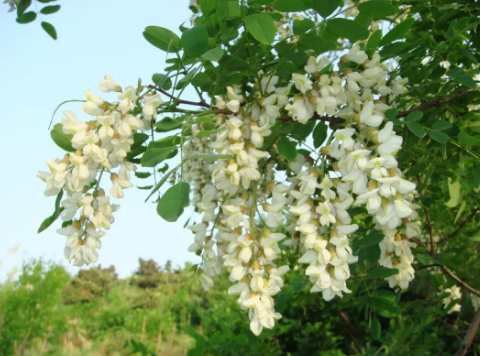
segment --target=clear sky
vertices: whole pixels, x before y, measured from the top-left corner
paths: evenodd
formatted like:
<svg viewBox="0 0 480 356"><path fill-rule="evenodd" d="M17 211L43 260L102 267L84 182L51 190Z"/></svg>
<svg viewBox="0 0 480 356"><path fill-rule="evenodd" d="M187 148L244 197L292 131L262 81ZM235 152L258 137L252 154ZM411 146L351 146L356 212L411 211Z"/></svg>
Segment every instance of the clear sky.
<svg viewBox="0 0 480 356"><path fill-rule="evenodd" d="M63 256L65 238L54 231L60 226L60 220L39 236L37 230L42 221L53 212L54 197L45 197L43 193L45 184L35 176L37 170L46 170L45 161L49 158L63 157L63 153L51 140L47 129L53 111L60 102L70 99L84 99L84 90L89 89L98 94L102 94L96 84L107 73L111 74L117 83L123 86L136 85L138 78L149 84L152 73L163 71L166 54L149 44L142 36L143 29L150 25L158 25L179 33L179 25L190 20L189 0L80 0L68 1L58 0L62 10L55 14L42 16L44 21L50 22L57 28L58 40L54 41L41 29L39 19L29 25L16 24L14 13L7 13L9 7L0 3L0 103L1 111L0 148L0 282L5 280L7 274L27 259L41 257L68 265ZM143 202L148 192L131 188L125 191L126 198L119 201L121 208L115 215L116 221L103 239L98 263L104 266L115 265L121 277L128 276L138 267L138 257L152 258L163 265L169 258L176 265L182 265L187 261L198 262L199 258L186 251L193 238L189 230L183 229L183 224L189 216L188 212L176 223L165 222L156 213L155 205ZM82 117L79 103L70 103L61 108L73 110ZM69 267L69 272L76 273L79 268ZM19 249L14 253L8 252L18 245ZM54 122L60 122L60 110ZM143 180L139 185L147 185Z"/></svg>

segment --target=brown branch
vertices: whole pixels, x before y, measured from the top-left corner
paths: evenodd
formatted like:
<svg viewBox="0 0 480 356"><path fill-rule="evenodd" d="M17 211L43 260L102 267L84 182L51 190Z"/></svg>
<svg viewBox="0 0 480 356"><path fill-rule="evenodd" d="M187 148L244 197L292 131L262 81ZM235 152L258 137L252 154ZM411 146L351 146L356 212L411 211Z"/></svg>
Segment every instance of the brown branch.
<svg viewBox="0 0 480 356"><path fill-rule="evenodd" d="M454 274L450 269L443 265L440 265L441 269L451 278L453 279L459 284L472 293L480 297L480 292L476 290L472 287L470 286Z"/></svg>
<svg viewBox="0 0 480 356"><path fill-rule="evenodd" d="M464 288L470 292L480 297L480 291L478 291L472 287L462 280L457 276L447 267L441 264L437 264L435 263L433 264L416 267L415 268L416 271L418 271L429 268L436 267L440 267L443 271L446 274Z"/></svg>
<svg viewBox="0 0 480 356"><path fill-rule="evenodd" d="M469 216L465 220L461 222L460 226L452 233L449 235L445 237L445 240L450 238L458 234L465 226L468 222L472 220L474 216L479 210L479 209L480 208L476 207Z"/></svg>
<svg viewBox="0 0 480 356"><path fill-rule="evenodd" d="M480 325L480 308L479 308L472 323L471 323L466 335L462 342L460 347L455 355L456 356L462 356L466 355L471 346L476 335L478 329Z"/></svg>
<svg viewBox="0 0 480 356"><path fill-rule="evenodd" d="M148 85L148 88L158 91L165 95L174 101L175 105L181 104L188 105L197 106L207 108L212 110L219 114L233 115L235 113L228 110L218 108L214 106L208 105L205 101L197 102L189 101L178 98L170 94L166 91L159 87L154 85ZM424 102L417 107L413 109L399 113L396 117L404 117L412 112L417 111L421 111L428 108L433 107L437 107L441 105L449 102L453 99L464 95L471 90L467 90L459 93L450 98L444 99L440 99L432 101ZM312 119L318 121L323 121L328 122L332 125L339 124L345 122L345 120L339 117L329 116L321 116L315 113ZM288 122L293 121L293 118L288 116L281 116L279 119L284 123Z"/></svg>
<svg viewBox="0 0 480 356"><path fill-rule="evenodd" d="M337 117L329 116L321 116L315 113L311 120L319 121L323 121L328 122L332 125L333 125L345 122L345 120L341 118ZM292 117L286 116L281 116L279 119L284 123L288 122L293 121Z"/></svg>
<svg viewBox="0 0 480 356"><path fill-rule="evenodd" d="M443 99L439 99L431 101L427 101L422 103L418 106L412 109L406 111L400 112L397 116L397 118L401 117L405 117L409 115L411 113L417 111L422 111L428 108L435 107L439 107L440 105L448 103L454 99L463 96L468 92L472 90L464 90L466 91L462 91L455 95L449 98Z"/></svg>
<svg viewBox="0 0 480 356"><path fill-rule="evenodd" d="M427 222L428 229L430 238L430 252L429 250L430 255L433 255L435 251L435 246L433 233L433 229L431 221L431 218L428 210L425 206L423 208ZM423 203L424 196L423 191L421 187L422 182L420 176L417 175L417 179L419 184L419 193L422 201Z"/></svg>

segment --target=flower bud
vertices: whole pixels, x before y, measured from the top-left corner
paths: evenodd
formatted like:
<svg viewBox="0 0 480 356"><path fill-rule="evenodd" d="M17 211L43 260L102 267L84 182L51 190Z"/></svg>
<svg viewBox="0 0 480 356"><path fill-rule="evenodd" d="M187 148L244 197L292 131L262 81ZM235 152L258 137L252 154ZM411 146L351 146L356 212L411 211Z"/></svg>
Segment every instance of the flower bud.
<svg viewBox="0 0 480 356"><path fill-rule="evenodd" d="M76 220L72 222L71 226L78 230L81 228L81 224L80 221Z"/></svg>
<svg viewBox="0 0 480 356"><path fill-rule="evenodd" d="M350 69L346 69L344 72L344 75L345 77L354 72Z"/></svg>
<svg viewBox="0 0 480 356"><path fill-rule="evenodd" d="M263 230L262 228L262 236L264 237L268 237L271 233L271 232L268 228L264 228Z"/></svg>
<svg viewBox="0 0 480 356"><path fill-rule="evenodd" d="M267 188L269 191L273 191L274 188L276 188L276 185L274 181L272 181L267 184Z"/></svg>
<svg viewBox="0 0 480 356"><path fill-rule="evenodd" d="M261 267L260 263L256 260L252 263L252 270L254 271L258 271L262 268Z"/></svg>
<svg viewBox="0 0 480 356"><path fill-rule="evenodd" d="M371 191L378 188L378 182L375 180L371 179L367 184L367 189L368 187L369 191Z"/></svg>
<svg viewBox="0 0 480 356"><path fill-rule="evenodd" d="M268 209L268 207L272 206L268 203L264 203L262 206L263 209L266 213Z"/></svg>

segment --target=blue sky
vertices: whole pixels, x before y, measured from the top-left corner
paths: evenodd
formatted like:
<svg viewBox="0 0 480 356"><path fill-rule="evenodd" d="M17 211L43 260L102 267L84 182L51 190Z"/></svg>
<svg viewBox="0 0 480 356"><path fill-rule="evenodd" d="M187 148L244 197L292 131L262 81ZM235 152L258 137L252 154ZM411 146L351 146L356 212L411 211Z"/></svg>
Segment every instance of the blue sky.
<svg viewBox="0 0 480 356"><path fill-rule="evenodd" d="M136 85L138 78L149 84L152 73L163 71L166 53L157 49L144 40L142 33L145 26L156 25L168 28L178 33L179 24L190 21L189 0L138 0L134 2L118 0L59 1L61 9L57 14L43 16L43 20L51 23L57 28L58 40L54 41L41 29L39 19L28 25L16 24L14 13L7 13L8 6L0 3L0 102L2 108L0 138L0 186L2 190L0 197L0 282L5 280L7 274L27 259L41 257L68 265L63 256L65 238L54 231L60 226L60 221L38 236L36 232L42 220L53 212L54 198L43 196L44 183L35 176L37 170L46 170L45 161L49 158L63 157L63 153L51 140L47 130L52 113L56 106L66 99L84 99L84 90L89 89L100 95L96 83L108 72L121 86ZM115 215L116 221L103 240L98 264L105 266L114 265L121 276L128 276L137 268L139 257L152 258L162 265L169 259L181 266L187 261L198 262L199 258L187 251L193 236L182 225L190 214L186 214L176 223L165 222L158 216L153 203L142 203L148 192L132 188L125 191L127 197L120 201L121 208ZM78 103L70 103L61 108L73 110L82 118ZM69 267L69 272L76 273L79 268ZM8 252L18 245L19 249L14 253ZM60 110L54 122L60 122ZM192 94L187 89L185 99Z"/></svg>

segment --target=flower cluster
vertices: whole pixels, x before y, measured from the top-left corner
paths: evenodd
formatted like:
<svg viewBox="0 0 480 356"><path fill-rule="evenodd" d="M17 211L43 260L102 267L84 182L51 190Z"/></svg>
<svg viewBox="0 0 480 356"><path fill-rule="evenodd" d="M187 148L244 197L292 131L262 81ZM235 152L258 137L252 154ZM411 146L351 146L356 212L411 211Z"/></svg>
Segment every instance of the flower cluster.
<svg viewBox="0 0 480 356"><path fill-rule="evenodd" d="M450 288L447 288L441 291L442 294L445 293L449 295L443 299L443 300L444 309L446 309L450 306L448 310L448 314L461 311L461 305L458 303L454 303L452 306L451 304L456 301L461 300L462 296L461 289L457 286L455 285ZM473 300L472 298L472 302L473 304Z"/></svg>
<svg viewBox="0 0 480 356"><path fill-rule="evenodd" d="M191 200L200 219L188 227L195 237L188 250L202 257L197 269L200 280L206 291L214 286L214 278L225 268L232 283L228 293L237 295L240 307L248 311L251 330L257 335L265 328L272 328L281 315L275 310L274 296L282 290L284 276L291 268L283 262L281 245L289 246L299 256L298 263L307 265L305 272L312 284L311 292L321 292L326 302L350 292L346 282L351 276L350 265L358 260L349 241L359 228L350 209L365 206L364 213L372 216L375 228L383 233L380 262L382 266L398 269L398 274L387 278L391 287L405 289L414 277L410 239L422 235L414 200L416 185L404 179L395 156L402 147L403 139L395 133L393 122L386 120L385 111L395 107L395 99L405 91L405 80L390 77L388 69L376 53L370 58L356 43L342 60L353 68L334 73L328 59L310 57L304 68L306 74L294 73L287 83L273 73L260 72L251 92L242 86L228 86L225 94L217 97L214 106L200 116L186 115L182 128L181 150L182 154L181 174L173 174L172 181L185 180L193 186ZM124 91L107 75L98 87L105 92L118 92L118 101L110 103L88 91L82 110L95 118L90 122L79 122L73 112L65 112L61 130L71 140L72 150L63 160L48 160L50 172L38 174L47 184L46 195L56 195L66 191L67 199L62 200L64 227L57 232L67 236L66 257L81 265L96 261L101 237L113 221L113 212L119 207L112 204L100 185L101 175L109 173L113 184L110 197L123 198L123 190L131 186L130 173L137 168L127 156L139 131L150 129L163 102L160 95L142 88L127 87ZM337 125L324 146L312 155L318 154L317 160L299 150L294 161L287 161L285 154L275 142L278 125L290 122L300 125L316 120L334 120ZM285 180L279 177L279 171L285 171ZM265 216L260 215L259 207L263 208Z"/></svg>
<svg viewBox="0 0 480 356"><path fill-rule="evenodd" d="M163 102L158 94L138 96L142 88L127 87L123 91L109 75L97 85L102 92L118 92L118 101L110 103L86 90L86 102L80 107L86 114L93 116L94 120L86 122L79 121L73 111L65 111L62 119L61 128L63 135L71 141L71 152L60 159L46 161L50 172L38 172L37 176L47 184L45 191L46 196L62 194L66 191L67 196L61 203L62 208L61 217L64 222L64 227L56 231L60 234L67 236L65 251L65 257L77 266L96 262L98 258L98 250L101 246L100 239L110 227L114 220L113 214L120 206L110 203L110 198L100 186L101 177L109 173L112 184L110 196L117 199L123 198L124 194L123 190L132 186L130 180L132 171L137 167L126 159L134 142L134 134L148 127L152 119L156 117L156 108ZM135 107L142 104L143 118L133 114Z"/></svg>

